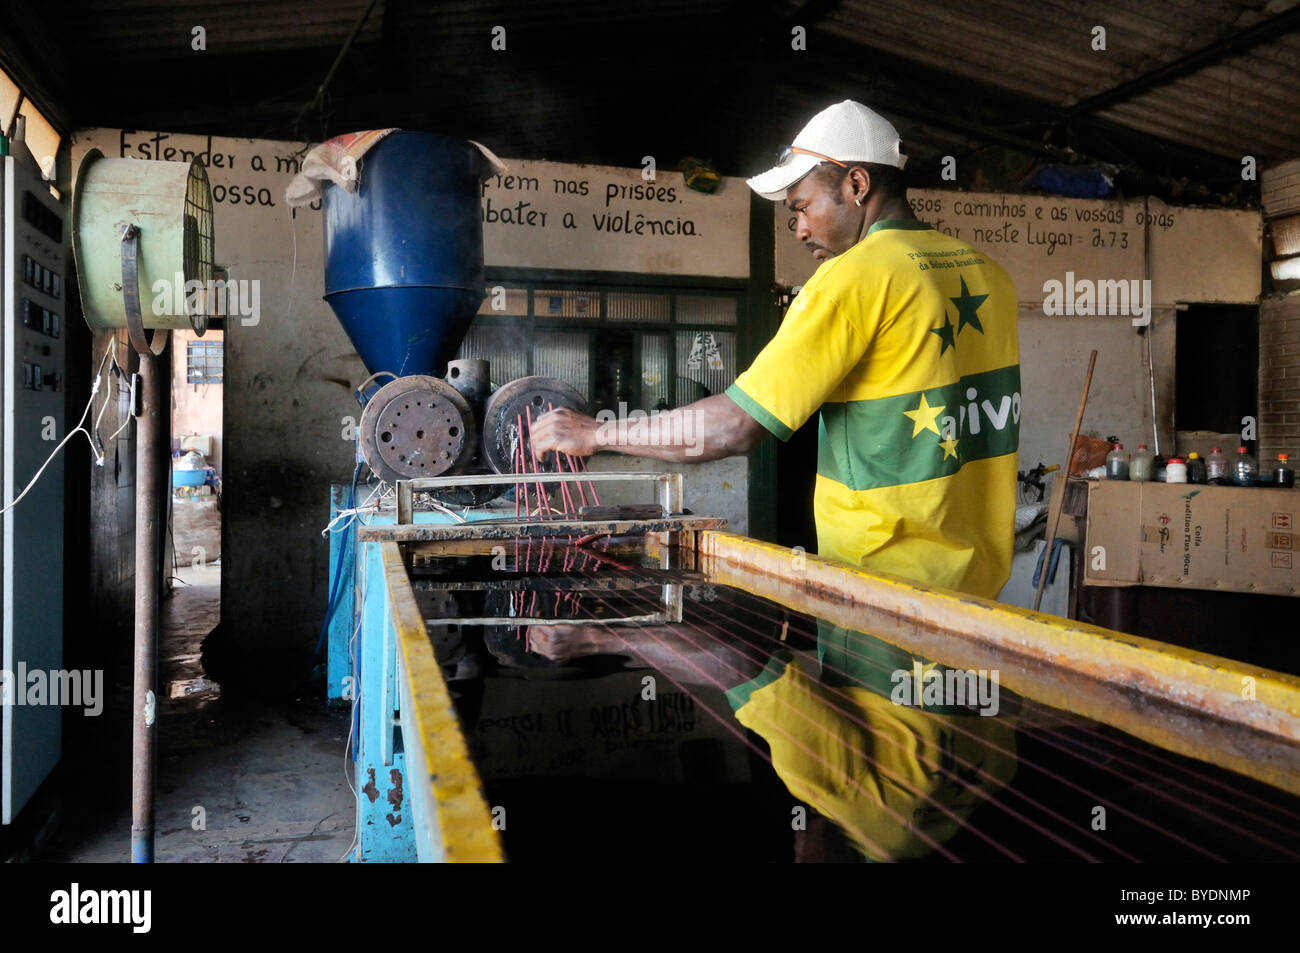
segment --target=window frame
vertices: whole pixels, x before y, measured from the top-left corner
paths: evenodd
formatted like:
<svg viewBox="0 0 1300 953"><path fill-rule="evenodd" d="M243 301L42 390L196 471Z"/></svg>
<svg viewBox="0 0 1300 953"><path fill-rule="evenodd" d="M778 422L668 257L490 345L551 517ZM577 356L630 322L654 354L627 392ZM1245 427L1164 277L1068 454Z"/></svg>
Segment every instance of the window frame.
<svg viewBox="0 0 1300 953"><path fill-rule="evenodd" d="M193 385L224 384L224 341L187 340L186 345L186 383ZM205 371L211 369L210 355L217 355L219 375L215 378L207 377L195 379L193 372L200 365ZM202 355L204 359L200 364L195 361L196 352Z"/></svg>
<svg viewBox="0 0 1300 953"><path fill-rule="evenodd" d="M501 268L486 268L485 281L489 301L494 286L527 291L527 315L476 313L472 328L510 327L520 329L524 335L525 375L534 375L535 336L538 331L567 331L586 334L588 341L588 364L592 377L588 383L588 399L593 399L594 373L598 357L601 332L631 334L633 342L632 365L635 369L635 407L649 411L646 389L642 376L645 335L663 335L666 339L668 383L665 389L670 408L676 408L678 367L676 348L676 332L732 333L737 364L741 359L742 334L750 282L743 279L694 278L679 276L657 276L629 273L601 273ZM608 294L661 294L669 296L669 312L667 321L645 321L608 318ZM702 295L730 298L735 302L735 322L727 324L678 320L678 297ZM598 311L593 315L578 317L555 316L539 312L538 301L546 292L589 292L597 295ZM732 381L741 369L735 367Z"/></svg>

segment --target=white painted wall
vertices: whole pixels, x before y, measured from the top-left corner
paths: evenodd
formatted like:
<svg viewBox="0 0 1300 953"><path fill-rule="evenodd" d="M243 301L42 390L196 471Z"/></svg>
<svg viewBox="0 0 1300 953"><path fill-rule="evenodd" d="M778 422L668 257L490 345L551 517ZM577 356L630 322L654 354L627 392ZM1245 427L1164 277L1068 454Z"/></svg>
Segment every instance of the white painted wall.
<svg viewBox="0 0 1300 953"><path fill-rule="evenodd" d="M1068 270L1080 279L1152 279L1153 300L1160 305L1181 302L1255 302L1260 292L1261 217L1258 212L1171 207L1157 199L1095 200L913 189L908 195L918 217L946 233L971 242L997 260L1011 275L1023 303L1038 303L1044 299L1043 283L1052 279L1063 281ZM815 262L794 236L792 215L780 207L776 224L776 283L789 286L801 285L813 273ZM1150 273L1146 272L1145 249L1150 246Z"/></svg>
<svg viewBox="0 0 1300 953"><path fill-rule="evenodd" d="M748 278L749 190L742 179L723 177L715 194L705 194L685 188L682 173L658 170L652 181L645 180L642 170L510 159L506 173L486 180L483 186L484 242L485 260L488 265L740 278Z"/></svg>

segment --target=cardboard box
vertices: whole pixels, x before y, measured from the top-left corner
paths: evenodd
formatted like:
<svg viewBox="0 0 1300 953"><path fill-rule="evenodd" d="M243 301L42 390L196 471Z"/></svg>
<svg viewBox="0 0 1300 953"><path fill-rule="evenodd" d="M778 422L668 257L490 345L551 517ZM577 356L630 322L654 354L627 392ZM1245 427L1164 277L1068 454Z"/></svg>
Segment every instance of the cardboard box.
<svg viewBox="0 0 1300 953"><path fill-rule="evenodd" d="M1297 550L1296 516L1300 514L1300 490L1226 487L1117 481L1090 482L1084 574L1087 584L1106 586L1142 585L1300 595L1300 555Z"/></svg>

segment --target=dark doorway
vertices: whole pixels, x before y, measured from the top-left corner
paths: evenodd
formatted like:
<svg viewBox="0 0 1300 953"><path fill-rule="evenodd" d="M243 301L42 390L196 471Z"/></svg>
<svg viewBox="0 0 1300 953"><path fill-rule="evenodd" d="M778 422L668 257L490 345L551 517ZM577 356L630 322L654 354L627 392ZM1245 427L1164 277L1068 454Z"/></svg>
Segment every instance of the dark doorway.
<svg viewBox="0 0 1300 953"><path fill-rule="evenodd" d="M1177 314L1176 341L1175 423L1178 431L1202 431L1216 433L1235 433L1241 430L1243 417L1257 415L1259 349L1258 340L1258 307L1209 304L1193 304Z"/></svg>

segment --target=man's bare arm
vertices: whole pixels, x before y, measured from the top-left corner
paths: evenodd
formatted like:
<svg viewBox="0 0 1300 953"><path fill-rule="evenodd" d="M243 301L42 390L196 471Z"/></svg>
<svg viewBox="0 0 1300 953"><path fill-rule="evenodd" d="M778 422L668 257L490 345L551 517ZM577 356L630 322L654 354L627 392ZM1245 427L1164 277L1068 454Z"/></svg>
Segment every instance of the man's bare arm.
<svg viewBox="0 0 1300 953"><path fill-rule="evenodd" d="M586 623L529 626L527 632L529 650L553 660L604 654L630 654L647 667L655 669L680 683L711 687L738 685L759 675L766 664L750 645L716 624L706 622L701 626L689 628L680 624L621 626Z"/></svg>
<svg viewBox="0 0 1300 953"><path fill-rule="evenodd" d="M533 443L539 455L552 450L587 457L602 449L672 462L702 462L747 453L761 442L767 431L728 396L722 394L709 397L682 408L632 420L600 421L565 408L546 413L533 423Z"/></svg>

